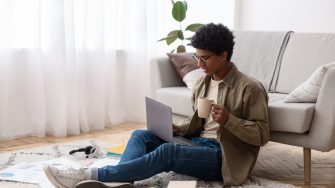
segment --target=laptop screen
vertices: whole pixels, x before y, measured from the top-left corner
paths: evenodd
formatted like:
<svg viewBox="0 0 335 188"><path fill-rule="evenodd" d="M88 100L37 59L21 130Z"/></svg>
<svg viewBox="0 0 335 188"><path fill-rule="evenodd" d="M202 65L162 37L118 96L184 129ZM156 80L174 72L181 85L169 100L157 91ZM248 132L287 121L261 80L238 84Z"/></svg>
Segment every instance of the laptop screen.
<svg viewBox="0 0 335 188"><path fill-rule="evenodd" d="M151 132L155 134L155 135L168 142L172 142L173 138L172 121L172 108L166 105L148 97L145 97L146 107L147 125L147 129Z"/></svg>

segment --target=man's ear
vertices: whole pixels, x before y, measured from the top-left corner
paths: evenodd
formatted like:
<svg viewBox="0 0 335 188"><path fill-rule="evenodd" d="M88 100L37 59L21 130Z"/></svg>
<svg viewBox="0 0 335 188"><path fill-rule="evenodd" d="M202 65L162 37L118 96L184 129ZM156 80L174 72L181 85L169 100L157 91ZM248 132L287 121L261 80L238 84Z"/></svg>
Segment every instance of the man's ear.
<svg viewBox="0 0 335 188"><path fill-rule="evenodd" d="M228 52L226 51L225 51L221 53L221 58L225 61L227 61L228 56Z"/></svg>

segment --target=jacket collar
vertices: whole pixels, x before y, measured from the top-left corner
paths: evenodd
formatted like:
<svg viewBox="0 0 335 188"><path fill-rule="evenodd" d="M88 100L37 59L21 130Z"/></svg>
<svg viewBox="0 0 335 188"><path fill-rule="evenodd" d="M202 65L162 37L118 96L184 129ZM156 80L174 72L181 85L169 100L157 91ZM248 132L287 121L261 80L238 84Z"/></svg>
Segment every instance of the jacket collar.
<svg viewBox="0 0 335 188"><path fill-rule="evenodd" d="M224 84L229 87L232 87L235 79L237 75L238 71L238 70L234 63L232 63L232 67L228 74L227 74L223 80L220 84ZM207 87L210 81L211 77L211 76L209 75L205 77L205 84Z"/></svg>

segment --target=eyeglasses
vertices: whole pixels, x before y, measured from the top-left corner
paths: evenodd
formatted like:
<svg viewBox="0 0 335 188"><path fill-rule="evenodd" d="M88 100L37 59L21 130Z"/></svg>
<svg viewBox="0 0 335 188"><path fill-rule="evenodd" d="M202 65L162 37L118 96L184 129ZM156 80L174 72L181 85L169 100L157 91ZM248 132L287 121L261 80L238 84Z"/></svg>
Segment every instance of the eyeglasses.
<svg viewBox="0 0 335 188"><path fill-rule="evenodd" d="M207 62L214 54L206 56L199 56L195 53L191 56L198 62L207 63Z"/></svg>

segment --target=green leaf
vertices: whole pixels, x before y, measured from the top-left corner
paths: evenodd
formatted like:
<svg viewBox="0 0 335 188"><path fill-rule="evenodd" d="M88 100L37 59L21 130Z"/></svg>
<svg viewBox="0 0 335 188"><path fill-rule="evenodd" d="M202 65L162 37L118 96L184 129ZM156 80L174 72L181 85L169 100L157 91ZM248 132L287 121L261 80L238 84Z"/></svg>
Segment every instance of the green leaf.
<svg viewBox="0 0 335 188"><path fill-rule="evenodd" d="M204 25L200 23L194 23L196 24L191 24L187 26L185 30L187 31L187 30L195 32L196 31L201 27Z"/></svg>
<svg viewBox="0 0 335 188"><path fill-rule="evenodd" d="M174 53L175 49L171 50L170 54L171 53Z"/></svg>
<svg viewBox="0 0 335 188"><path fill-rule="evenodd" d="M178 32L178 38L182 40L184 39L184 36L182 31L180 29Z"/></svg>
<svg viewBox="0 0 335 188"><path fill-rule="evenodd" d="M186 50L185 46L181 45L179 45L177 49L177 53L181 53L186 52Z"/></svg>
<svg viewBox="0 0 335 188"><path fill-rule="evenodd" d="M174 1L172 0L171 0L172 4L173 5L174 5Z"/></svg>
<svg viewBox="0 0 335 188"><path fill-rule="evenodd" d="M192 45L191 43L189 43L185 45L189 46L193 46Z"/></svg>
<svg viewBox="0 0 335 188"><path fill-rule="evenodd" d="M188 6L186 1L181 2L183 3L185 7L185 11L187 11Z"/></svg>
<svg viewBox="0 0 335 188"><path fill-rule="evenodd" d="M175 41L178 37L179 36L171 36L169 37L163 38L157 41L158 42L162 41L166 41L167 45L169 45Z"/></svg>
<svg viewBox="0 0 335 188"><path fill-rule="evenodd" d="M178 37L178 32L181 30L174 30L170 32L169 32L167 36L168 37L170 37L174 36Z"/></svg>
<svg viewBox="0 0 335 188"><path fill-rule="evenodd" d="M167 39L165 38L161 38L163 39L160 39L156 42L158 42L162 41Z"/></svg>
<svg viewBox="0 0 335 188"><path fill-rule="evenodd" d="M166 40L167 45L169 45L175 41L178 37L173 36L171 37L167 37Z"/></svg>
<svg viewBox="0 0 335 188"><path fill-rule="evenodd" d="M174 19L180 22L184 20L186 16L186 7L184 3L180 1L178 1L174 3L172 11L172 15Z"/></svg>
<svg viewBox="0 0 335 188"><path fill-rule="evenodd" d="M178 38L178 34L179 30L175 30L171 31L167 36L166 39L167 45L170 45L172 43Z"/></svg>

